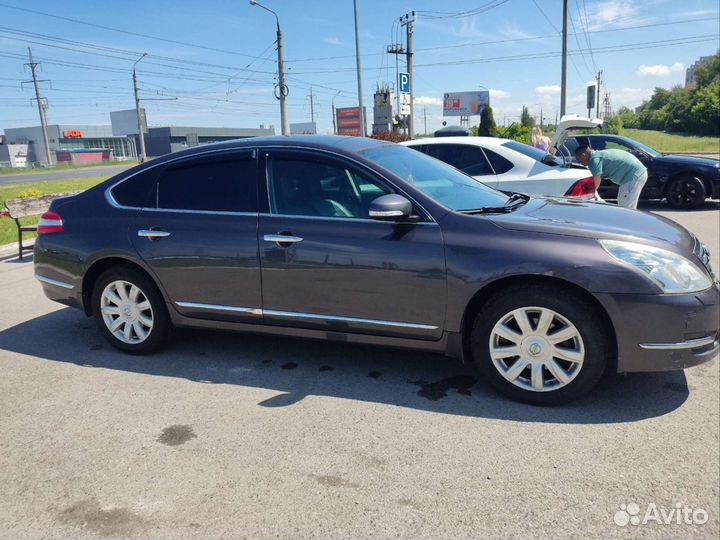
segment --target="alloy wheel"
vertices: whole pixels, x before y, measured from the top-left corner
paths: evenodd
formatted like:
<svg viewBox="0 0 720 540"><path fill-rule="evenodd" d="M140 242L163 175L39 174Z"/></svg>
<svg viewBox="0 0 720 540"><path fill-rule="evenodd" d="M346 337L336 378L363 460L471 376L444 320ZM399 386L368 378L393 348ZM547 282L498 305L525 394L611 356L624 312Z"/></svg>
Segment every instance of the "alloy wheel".
<svg viewBox="0 0 720 540"><path fill-rule="evenodd" d="M115 338L127 344L139 344L146 340L153 328L153 311L149 300L143 291L132 283L122 280L117 280L108 284L102 292L100 309L104 323Z"/></svg>
<svg viewBox="0 0 720 540"><path fill-rule="evenodd" d="M583 341L579 331L569 320L551 309L540 307L522 307L509 312L499 319L490 333L489 353L494 366L505 379L514 385L526 390L541 392L553 391L566 386L580 373L585 357L585 351Z"/></svg>

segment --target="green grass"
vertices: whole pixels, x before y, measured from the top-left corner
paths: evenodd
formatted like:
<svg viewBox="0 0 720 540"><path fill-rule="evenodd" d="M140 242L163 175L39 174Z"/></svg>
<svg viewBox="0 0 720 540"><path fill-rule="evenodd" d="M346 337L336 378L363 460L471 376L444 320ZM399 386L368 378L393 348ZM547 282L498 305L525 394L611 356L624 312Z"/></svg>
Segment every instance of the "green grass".
<svg viewBox="0 0 720 540"><path fill-rule="evenodd" d="M138 164L138 161L102 161L104 162L84 165L58 165L46 168L22 168L0 167L0 175L5 175L26 174L47 172L72 170L79 169L86 169L95 167L110 166L120 166L124 165L133 166Z"/></svg>
<svg viewBox="0 0 720 540"><path fill-rule="evenodd" d="M638 141L661 152L670 153L680 152L697 153L720 153L720 138L716 137L695 136L667 133L660 131L633 129L624 129L622 135Z"/></svg>
<svg viewBox="0 0 720 540"><path fill-rule="evenodd" d="M68 192L85 190L98 184L107 179L108 175L88 178L78 179L68 179L0 186L0 207L4 207L5 200L19 197L22 193L31 192L37 189L42 195L49 194L58 194ZM17 230L14 219L3 217L0 221L0 246L17 241ZM22 224L31 225L37 223L39 215L21 219ZM23 238L33 238L36 234L30 232L24 233Z"/></svg>

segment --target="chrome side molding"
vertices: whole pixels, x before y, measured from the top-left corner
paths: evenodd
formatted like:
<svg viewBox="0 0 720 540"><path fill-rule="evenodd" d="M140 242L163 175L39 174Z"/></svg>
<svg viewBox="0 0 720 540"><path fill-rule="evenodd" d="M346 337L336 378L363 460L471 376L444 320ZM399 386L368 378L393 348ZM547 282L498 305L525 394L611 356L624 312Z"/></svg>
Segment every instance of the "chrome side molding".
<svg viewBox="0 0 720 540"><path fill-rule="evenodd" d="M74 289L74 285L69 284L61 281L45 277L34 274L34 278L42 282L57 286L62 288L69 289Z"/></svg>
<svg viewBox="0 0 720 540"><path fill-rule="evenodd" d="M292 319L305 319L348 322L354 323L369 324L380 326L391 327L426 330L437 330L438 326L413 323L389 321L350 317L313 314L272 310L266 310L259 308L255 308L231 306L178 301L174 303L179 307L190 308L197 308L218 311L245 313L255 315L262 316L266 315L276 317Z"/></svg>
<svg viewBox="0 0 720 540"><path fill-rule="evenodd" d="M647 350L677 350L701 348L712 344L716 342L718 338L714 336L707 336L707 337L690 340L684 342L672 343L641 343L640 347Z"/></svg>

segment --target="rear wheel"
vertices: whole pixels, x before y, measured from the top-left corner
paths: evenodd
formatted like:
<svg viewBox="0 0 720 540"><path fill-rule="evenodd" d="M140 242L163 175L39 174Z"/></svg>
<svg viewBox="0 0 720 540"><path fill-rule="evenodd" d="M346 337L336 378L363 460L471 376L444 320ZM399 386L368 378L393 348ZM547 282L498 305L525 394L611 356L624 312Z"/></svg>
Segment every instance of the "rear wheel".
<svg viewBox="0 0 720 540"><path fill-rule="evenodd" d="M93 291L92 300L93 314L100 330L109 342L117 348L131 354L148 354L160 348L166 340L170 325L168 314L163 300L154 283L139 271L129 267L118 267L107 270L97 279Z"/></svg>
<svg viewBox="0 0 720 540"><path fill-rule="evenodd" d="M593 305L584 298L570 291L558 288L541 290L537 287L517 287L497 294L488 300L476 318L471 337L473 358L477 367L495 388L514 399L535 404L559 404L571 401L587 393L599 380L606 366L607 340L604 322Z"/></svg>
<svg viewBox="0 0 720 540"><path fill-rule="evenodd" d="M669 204L675 208L682 209L690 209L695 208L704 203L706 196L705 186L702 181L696 177L679 177L670 181L667 188L666 197Z"/></svg>

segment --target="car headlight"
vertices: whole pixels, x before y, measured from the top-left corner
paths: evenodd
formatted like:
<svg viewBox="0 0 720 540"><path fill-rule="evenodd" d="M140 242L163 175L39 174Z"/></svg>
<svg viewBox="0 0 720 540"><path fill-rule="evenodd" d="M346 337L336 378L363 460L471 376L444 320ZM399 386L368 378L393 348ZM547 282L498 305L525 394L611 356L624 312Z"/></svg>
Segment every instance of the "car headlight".
<svg viewBox="0 0 720 540"><path fill-rule="evenodd" d="M651 246L631 242L610 240L600 240L602 247L613 257L619 261L633 266L643 272L666 293L689 293L703 290L709 288L712 284L711 278L696 265L686 258L671 251Z"/></svg>

